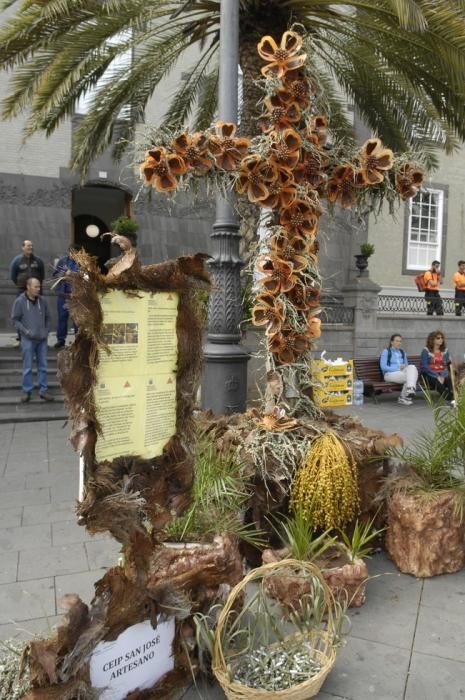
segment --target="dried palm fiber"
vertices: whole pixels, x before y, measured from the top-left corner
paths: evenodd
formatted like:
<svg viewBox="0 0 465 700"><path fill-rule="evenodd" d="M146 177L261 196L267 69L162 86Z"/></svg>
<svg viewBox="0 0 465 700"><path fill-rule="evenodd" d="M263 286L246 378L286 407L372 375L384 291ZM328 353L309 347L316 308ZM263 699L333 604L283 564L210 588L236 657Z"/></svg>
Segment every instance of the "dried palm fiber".
<svg viewBox="0 0 465 700"><path fill-rule="evenodd" d="M204 267L205 255L198 255L142 267L136 256L132 265L118 276L108 279L98 270L95 260L81 250L74 255L80 270L71 276L72 292L69 302L70 313L80 329L74 344L59 354L59 373L71 422L71 440L83 453L86 477L84 498L78 507L78 514L91 532L110 531L121 543L128 544L133 533L141 530L143 519L148 520L154 530L159 530L171 516L171 511L179 512L186 507L192 480L193 461L190 446L192 442L192 414L201 368L201 324L194 300L194 290L210 281ZM176 391L176 434L167 444L162 455L150 460L144 460L136 455L97 463L95 459L95 443L101 429L97 419L94 390L96 384L99 352L106 351L101 332L103 319L99 296L112 289L122 290L130 296L139 292L176 291L180 298L177 320L178 356Z"/></svg>

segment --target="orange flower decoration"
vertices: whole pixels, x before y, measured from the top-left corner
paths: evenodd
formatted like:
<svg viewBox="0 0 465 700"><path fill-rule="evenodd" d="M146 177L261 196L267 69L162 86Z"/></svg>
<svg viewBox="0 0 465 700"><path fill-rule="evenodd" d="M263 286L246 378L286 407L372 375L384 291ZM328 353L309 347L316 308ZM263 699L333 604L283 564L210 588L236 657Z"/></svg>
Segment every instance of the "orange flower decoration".
<svg viewBox="0 0 465 700"><path fill-rule="evenodd" d="M280 216L280 223L287 229L290 237L297 235L305 237L311 237L316 233L318 221L317 213L314 207L305 200L297 199L293 204L282 212Z"/></svg>
<svg viewBox="0 0 465 700"><path fill-rule="evenodd" d="M310 338L317 338L321 337L321 320L316 317L311 317L308 321L307 326L308 330L308 334Z"/></svg>
<svg viewBox="0 0 465 700"><path fill-rule="evenodd" d="M297 103L290 102L291 95L285 91L279 92L267 98L263 101L268 111L258 119L258 124L264 133L268 133L274 130L280 130L290 127L301 119L301 110Z"/></svg>
<svg viewBox="0 0 465 700"><path fill-rule="evenodd" d="M234 170L247 153L250 145L249 139L245 138L236 138L235 134L237 130L237 126L233 123L228 123L220 120L215 123L215 134L208 139L208 149L213 156L218 167L228 171Z"/></svg>
<svg viewBox="0 0 465 700"><path fill-rule="evenodd" d="M312 82L312 85L301 70L287 72L283 78L284 83L284 87L279 89L278 92L283 89L290 94L292 103L293 101L302 109L308 107L310 100L310 93L314 94L316 91L316 87Z"/></svg>
<svg viewBox="0 0 465 700"><path fill-rule="evenodd" d="M360 152L362 165L361 169L361 173L364 179L365 184L373 185L383 182L384 178L383 172L392 168L393 164L393 151L384 147L380 139L374 138L366 141L363 145Z"/></svg>
<svg viewBox="0 0 465 700"><path fill-rule="evenodd" d="M279 79L283 77L287 72L302 67L306 60L306 54L299 54L303 41L302 37L293 31L287 31L282 36L279 47L271 36L266 36L262 38L257 47L257 51L262 59L269 63L260 70L265 77L269 75L274 75Z"/></svg>
<svg viewBox="0 0 465 700"><path fill-rule="evenodd" d="M290 430L296 427L298 424L297 420L286 415L284 409L280 409L276 406L271 412L265 413L261 419L256 419L255 421L258 427L263 428L268 431L283 431Z"/></svg>
<svg viewBox="0 0 465 700"><path fill-rule="evenodd" d="M294 176L295 182L299 184L307 183L311 185L311 187L316 188L323 182L325 176L321 169L328 165L328 159L318 153L315 153L302 149L301 154L300 161L297 165L294 171Z"/></svg>
<svg viewBox="0 0 465 700"><path fill-rule="evenodd" d="M296 358L307 350L309 342L306 335L297 333L289 329L290 330L284 330L270 338L269 343L269 349L272 353L277 355L278 360L283 364L289 364L295 362Z"/></svg>
<svg viewBox="0 0 465 700"><path fill-rule="evenodd" d="M275 162L279 168L284 168L288 170L293 170L296 166L300 157L300 148L302 141L301 136L294 130L289 128L284 130L280 134L275 136L273 145L272 143L269 153L270 161Z"/></svg>
<svg viewBox="0 0 465 700"><path fill-rule="evenodd" d="M327 140L327 130L328 122L326 117L320 115L312 117L306 131L306 135L309 140L313 143L318 146L322 146L326 144Z"/></svg>
<svg viewBox="0 0 465 700"><path fill-rule="evenodd" d="M306 312L310 309L314 309L318 308L320 300L320 289L316 287L310 287L299 283L295 285L288 295L290 301L296 309L296 310Z"/></svg>
<svg viewBox="0 0 465 700"><path fill-rule="evenodd" d="M260 206L272 209L289 207L296 200L296 187L291 173L287 170L279 169L276 181L270 184L268 188L269 193L268 197L259 202Z"/></svg>
<svg viewBox="0 0 465 700"><path fill-rule="evenodd" d="M423 171L419 168L417 168L408 163L407 163L401 167L396 175L396 188L403 200L407 199L415 196L419 188L423 185L424 177Z"/></svg>
<svg viewBox="0 0 465 700"><path fill-rule="evenodd" d="M290 239L286 236L276 234L278 235L273 236L270 242L270 246L273 252L281 259L292 263L294 272L299 272L307 266L307 260L302 254L307 252L308 246L307 242L300 236L295 236Z"/></svg>
<svg viewBox="0 0 465 700"><path fill-rule="evenodd" d="M178 154L170 153L163 147L158 148L154 147L146 153L146 159L141 168L141 173L146 184L151 183L154 188L161 192L169 192L177 189L179 183L175 176L183 175L188 169L183 159Z"/></svg>
<svg viewBox="0 0 465 700"><path fill-rule="evenodd" d="M237 191L241 194L247 194L249 201L255 203L260 203L270 196L270 186L276 181L278 174L278 169L276 165L264 159L258 154L252 154L243 159L240 165L241 169L236 184Z"/></svg>
<svg viewBox="0 0 465 700"><path fill-rule="evenodd" d="M259 294L256 298L256 302L252 310L252 321L255 326L261 326L266 325L266 335L273 335L280 331L284 318L284 308L282 302L275 299L275 297L269 294Z"/></svg>
<svg viewBox="0 0 465 700"><path fill-rule="evenodd" d="M327 197L330 202L339 202L342 207L347 208L351 206L355 200L355 188L360 182L360 175L355 170L353 166L349 164L345 164L335 167L327 184Z"/></svg>
<svg viewBox="0 0 465 700"><path fill-rule="evenodd" d="M294 273L293 265L272 254L266 254L258 258L256 265L256 269L260 272L264 274L264 278L259 279L259 283L264 287L265 291L272 295L276 295L282 292L287 292L291 290L296 283L297 279Z"/></svg>
<svg viewBox="0 0 465 700"><path fill-rule="evenodd" d="M196 174L203 175L212 167L212 163L210 159L205 156L208 148L208 139L203 133L197 132L191 135L187 133L182 134L173 140L173 146L175 150L183 159L188 166L193 169Z"/></svg>

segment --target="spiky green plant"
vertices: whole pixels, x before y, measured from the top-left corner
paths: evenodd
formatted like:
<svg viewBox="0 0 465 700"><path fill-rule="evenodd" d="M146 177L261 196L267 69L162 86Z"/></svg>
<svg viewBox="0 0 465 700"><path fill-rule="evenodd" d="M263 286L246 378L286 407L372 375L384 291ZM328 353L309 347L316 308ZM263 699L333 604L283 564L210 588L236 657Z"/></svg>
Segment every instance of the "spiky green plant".
<svg viewBox="0 0 465 700"><path fill-rule="evenodd" d="M175 518L165 526L165 538L177 541L198 541L222 533L232 534L256 546L263 546L262 533L256 529L254 524L245 524L243 520L245 509L251 495L251 486L243 474L243 465L232 448L221 450L212 442L208 435L200 434L195 448L194 475L190 506L182 516Z"/></svg>
<svg viewBox="0 0 465 700"><path fill-rule="evenodd" d="M325 551L336 543L336 538L330 536L330 529L318 534L313 524L311 513L298 507L291 515L278 520L277 518L274 519L273 528L292 557L298 560L307 561L311 562L323 555Z"/></svg>
<svg viewBox="0 0 465 700"><path fill-rule="evenodd" d="M377 514L368 521L361 523L357 519L350 537L346 532L339 530L342 541L350 555L350 563L354 563L358 559L370 558L370 555L373 548L373 540L379 536L386 528L374 529L374 523Z"/></svg>
<svg viewBox="0 0 465 700"><path fill-rule="evenodd" d="M122 154L138 123L144 121L144 113L150 98L164 99L173 68L182 65L182 77L175 86L169 83L173 98L166 103L164 122L176 129L190 119L200 130L209 125L216 111L220 0L47 0L20 0L13 15L6 20L0 34L1 55L0 67L13 70L8 94L3 101L3 117L14 117L24 110L28 113L25 131L26 137L40 130L50 135L64 119L75 113L79 99L94 89L87 114L75 133L74 165L85 172L93 159L116 138L115 156ZM465 8L462 0L321 0L240 0L240 61L243 74L243 107L241 126L250 133L256 128L256 105L261 95L256 80L261 64L256 53L256 44L263 35L270 34L278 39L293 22L300 24L309 35L307 51L317 80L324 89L327 103L324 111L330 118L333 131L347 133L350 123L345 114L340 89L346 93L367 125L395 150L403 151L420 142L425 149L440 143L450 151L456 145L455 136L465 138L465 102L462 95L465 82ZM3 0L2 7L12 7L14 0Z"/></svg>

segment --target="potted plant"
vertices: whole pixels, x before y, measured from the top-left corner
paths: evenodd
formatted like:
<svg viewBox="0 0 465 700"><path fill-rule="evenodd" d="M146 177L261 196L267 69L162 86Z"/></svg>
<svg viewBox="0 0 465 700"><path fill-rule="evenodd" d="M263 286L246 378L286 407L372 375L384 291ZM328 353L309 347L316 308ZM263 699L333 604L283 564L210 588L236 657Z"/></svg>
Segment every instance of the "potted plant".
<svg viewBox="0 0 465 700"><path fill-rule="evenodd" d="M111 231L116 234L128 237L132 240L137 237L136 234L139 228L139 225L137 221L125 215L122 215L115 220L110 223Z"/></svg>
<svg viewBox="0 0 465 700"><path fill-rule="evenodd" d="M328 530L319 534L313 529L311 517L299 509L275 527L283 545L281 549L265 549L262 555L263 564L277 562L290 557L302 561L310 562L318 566L335 599L349 607L360 607L366 600L366 583L368 579L368 569L363 559L370 557L371 544L381 531L373 529L374 519L362 524L357 520L350 536L342 530L338 532L340 539ZM289 582L274 577L272 581L274 598L289 601L290 594L296 600L309 591L289 587Z"/></svg>
<svg viewBox="0 0 465 700"><path fill-rule="evenodd" d="M359 271L359 277L362 273L368 266L368 258L375 253L375 247L372 243L365 242L360 245L360 253L354 256L356 260L356 266Z"/></svg>
<svg viewBox="0 0 465 700"><path fill-rule="evenodd" d="M465 565L465 519L464 515L465 495L465 478L463 473L465 461L465 385L456 396L456 407L449 407L442 403L434 405L430 394L425 394L432 409L434 422L432 432L423 431L404 449L389 449L387 454L400 460L402 465L401 472L387 481L387 526L386 547L390 556L401 571L420 577L428 577L439 574L456 572Z"/></svg>

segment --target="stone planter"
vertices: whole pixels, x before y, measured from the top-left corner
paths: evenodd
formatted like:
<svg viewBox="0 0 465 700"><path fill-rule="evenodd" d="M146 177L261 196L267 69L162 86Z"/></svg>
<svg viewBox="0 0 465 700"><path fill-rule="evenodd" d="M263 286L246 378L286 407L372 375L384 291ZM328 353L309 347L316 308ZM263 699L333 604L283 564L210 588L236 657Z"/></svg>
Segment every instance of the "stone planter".
<svg viewBox="0 0 465 700"><path fill-rule="evenodd" d="M454 491L441 491L426 495L397 491L388 498L388 528L386 536L386 550L400 571L419 577L428 577L440 574L456 572L465 566L465 520L460 518L456 508L456 495Z"/></svg>
<svg viewBox="0 0 465 700"><path fill-rule="evenodd" d="M351 563L348 551L342 546L328 550L333 556L328 559L325 554L323 559L314 562L320 569L324 579L328 584L334 596L335 600L350 607L361 607L366 600L366 583L368 579L368 570L363 560L358 559ZM289 575L275 576L267 581L268 592L287 606L296 607L300 599L310 591L310 586L300 579L294 579L290 574ZM263 564L280 561L290 555L288 549L275 550L267 549L262 552Z"/></svg>

